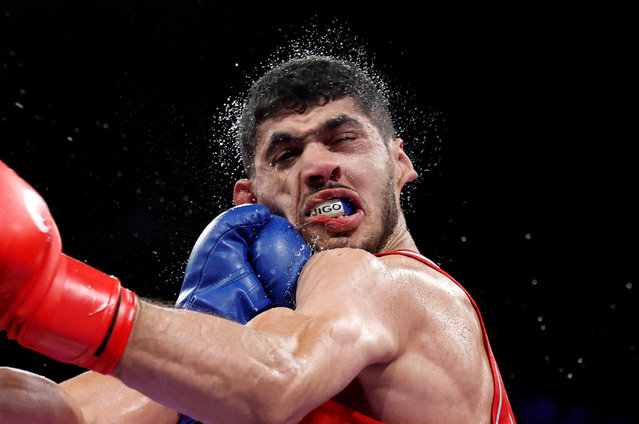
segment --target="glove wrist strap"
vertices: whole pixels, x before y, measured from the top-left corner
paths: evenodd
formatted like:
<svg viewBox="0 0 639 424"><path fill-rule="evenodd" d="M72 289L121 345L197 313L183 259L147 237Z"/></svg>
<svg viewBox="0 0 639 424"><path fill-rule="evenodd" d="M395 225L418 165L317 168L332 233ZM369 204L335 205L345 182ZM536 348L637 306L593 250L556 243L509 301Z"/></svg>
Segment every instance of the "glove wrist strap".
<svg viewBox="0 0 639 424"><path fill-rule="evenodd" d="M59 361L73 364L105 374L111 373L121 358L132 329L136 308L136 296L130 291L121 287L119 280L65 255L62 255L57 273L46 297L36 312L24 320L22 325L8 333L9 338L14 338L22 345Z"/></svg>

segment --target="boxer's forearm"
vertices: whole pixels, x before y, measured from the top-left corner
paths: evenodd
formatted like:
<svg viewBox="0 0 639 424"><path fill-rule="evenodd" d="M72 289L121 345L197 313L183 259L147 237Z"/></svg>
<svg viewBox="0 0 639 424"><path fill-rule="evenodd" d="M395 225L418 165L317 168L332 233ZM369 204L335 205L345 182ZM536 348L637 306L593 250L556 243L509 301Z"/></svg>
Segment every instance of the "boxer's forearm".
<svg viewBox="0 0 639 424"><path fill-rule="evenodd" d="M41 424L80 424L84 422L81 410L74 400L71 395L54 382L38 375L17 369L0 367L0 422L4 424L20 423Z"/></svg>
<svg viewBox="0 0 639 424"><path fill-rule="evenodd" d="M178 413L154 401L135 390L128 387L119 380L113 377L90 371L60 383L60 385L73 399L82 412L84 423L97 424L127 423L146 424L175 424L179 419Z"/></svg>
<svg viewBox="0 0 639 424"><path fill-rule="evenodd" d="M324 385L321 381L305 393L306 397L301 400L294 392L301 393L299 381L308 373L308 367L302 365L302 357L313 363L314 353L308 351L297 335L287 336L254 330L233 322L196 312L161 308L147 303L140 303L132 334L124 354L113 375L151 398L194 418L207 422L283 422L290 418L302 418L307 402L318 402L314 397ZM289 329L305 327L290 321ZM284 316L294 312L281 309ZM341 383L337 377L330 385Z"/></svg>
<svg viewBox="0 0 639 424"><path fill-rule="evenodd" d="M162 308L144 302L140 302L133 330L123 357L113 375L129 386L136 389L157 401L173 408L191 417L208 422L254 422L256 417L251 416L258 407L259 397L250 387L265 383L257 381L255 377L265 375L264 364L247 356L242 348L245 328L236 323L195 312ZM292 362L282 357L282 370L287 369ZM259 346L258 335L253 335L252 346ZM265 349L276 350L263 343Z"/></svg>
<svg viewBox="0 0 639 424"><path fill-rule="evenodd" d="M0 423L5 424L19 423L40 424L105 424L129 422L139 424L176 424L179 418L177 412L155 402L136 391L129 388L115 378L92 372L85 373L58 384L39 375L17 369L0 367Z"/></svg>

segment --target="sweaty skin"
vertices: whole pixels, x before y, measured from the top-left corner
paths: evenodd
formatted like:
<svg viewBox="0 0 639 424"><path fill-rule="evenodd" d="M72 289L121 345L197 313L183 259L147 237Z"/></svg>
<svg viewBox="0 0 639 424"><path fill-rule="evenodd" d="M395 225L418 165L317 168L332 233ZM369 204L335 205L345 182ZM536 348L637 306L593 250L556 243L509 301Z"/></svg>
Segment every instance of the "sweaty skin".
<svg viewBox="0 0 639 424"><path fill-rule="evenodd" d="M173 410L152 400L139 392L130 388L114 377L89 371L59 384L63 389L72 395L75 404L79 407L83 414L83 424L119 424L138 423L161 424L175 424L179 418L179 414Z"/></svg>

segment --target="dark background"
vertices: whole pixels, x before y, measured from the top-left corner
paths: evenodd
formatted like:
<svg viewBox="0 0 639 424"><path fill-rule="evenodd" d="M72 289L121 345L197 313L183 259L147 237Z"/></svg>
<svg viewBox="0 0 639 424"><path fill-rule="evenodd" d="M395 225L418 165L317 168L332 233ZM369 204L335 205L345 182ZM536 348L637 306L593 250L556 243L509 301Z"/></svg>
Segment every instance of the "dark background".
<svg viewBox="0 0 639 424"><path fill-rule="evenodd" d="M422 176L405 197L407 220L421 251L461 281L480 306L519 423L639 423L634 404L639 373L638 300L635 150L636 132L629 129L636 97L630 92L636 46L629 11L580 6L439 7L328 1L310 5L299 2L145 2L4 1L0 3L0 157L45 196L61 231L65 252L121 279L124 284L141 295L172 300L179 290L184 264L199 233L214 216L231 205L231 185L240 175L233 149L224 146L232 134L224 113L267 64L314 43L316 50L363 60L386 78L392 100L401 101L395 112L400 132ZM81 372L22 349L1 337L0 366L20 366L59 381Z"/></svg>

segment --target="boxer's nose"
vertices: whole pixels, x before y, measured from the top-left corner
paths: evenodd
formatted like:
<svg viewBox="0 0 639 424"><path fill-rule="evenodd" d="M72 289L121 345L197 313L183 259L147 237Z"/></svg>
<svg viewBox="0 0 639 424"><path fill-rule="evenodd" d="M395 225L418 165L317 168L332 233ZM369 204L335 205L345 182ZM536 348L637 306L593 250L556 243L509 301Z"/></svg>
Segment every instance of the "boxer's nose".
<svg viewBox="0 0 639 424"><path fill-rule="evenodd" d="M330 182L339 182L343 174L342 169L337 159L337 155L333 152L330 152L322 143L311 143L307 147L302 155L301 168L302 170L301 174L302 182L311 188L315 188L323 186Z"/></svg>

